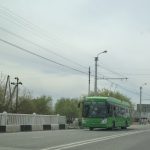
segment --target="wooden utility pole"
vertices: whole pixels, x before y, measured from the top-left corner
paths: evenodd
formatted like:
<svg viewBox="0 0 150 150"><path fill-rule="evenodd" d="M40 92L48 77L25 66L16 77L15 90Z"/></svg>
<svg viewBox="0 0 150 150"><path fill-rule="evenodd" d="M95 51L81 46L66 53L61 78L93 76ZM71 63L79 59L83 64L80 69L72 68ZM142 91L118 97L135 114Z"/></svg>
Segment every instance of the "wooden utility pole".
<svg viewBox="0 0 150 150"><path fill-rule="evenodd" d="M16 114L18 111L18 98L19 88L19 84L22 85L22 82L19 82L19 78L17 77L15 77L16 82L17 83L13 82L10 84L15 85L14 90L16 89Z"/></svg>

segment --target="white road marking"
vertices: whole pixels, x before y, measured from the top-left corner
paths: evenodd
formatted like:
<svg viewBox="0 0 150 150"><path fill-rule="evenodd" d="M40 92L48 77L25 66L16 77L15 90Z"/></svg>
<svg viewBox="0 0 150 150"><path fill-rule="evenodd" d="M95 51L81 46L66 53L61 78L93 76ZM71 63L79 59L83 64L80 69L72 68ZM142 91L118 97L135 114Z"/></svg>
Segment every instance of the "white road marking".
<svg viewBox="0 0 150 150"><path fill-rule="evenodd" d="M96 142L105 141L110 139L114 139L116 138L125 136L130 135L136 134L144 132L146 132L150 131L150 130L145 130L143 131L138 131L125 133L121 134L117 134L109 136L97 138L88 140L80 141L66 144L55 146L42 149L40 150L59 150L66 149L70 148L84 145Z"/></svg>
<svg viewBox="0 0 150 150"><path fill-rule="evenodd" d="M43 138L45 137L39 137L41 136L37 137L32 137L32 139L36 139Z"/></svg>

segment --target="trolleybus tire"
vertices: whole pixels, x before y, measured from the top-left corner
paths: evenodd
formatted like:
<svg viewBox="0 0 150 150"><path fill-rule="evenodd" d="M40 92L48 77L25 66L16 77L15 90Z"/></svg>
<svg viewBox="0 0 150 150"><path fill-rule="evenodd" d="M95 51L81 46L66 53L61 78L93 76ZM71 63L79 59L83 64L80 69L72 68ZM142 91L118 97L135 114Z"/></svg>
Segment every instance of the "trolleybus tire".
<svg viewBox="0 0 150 150"><path fill-rule="evenodd" d="M114 120L111 128L113 131L115 128L115 122Z"/></svg>
<svg viewBox="0 0 150 150"><path fill-rule="evenodd" d="M128 125L128 123L129 122L125 121L125 126L123 127L120 128L122 129L127 129Z"/></svg>
<svg viewBox="0 0 150 150"><path fill-rule="evenodd" d="M93 127L89 127L89 129L91 132L94 128Z"/></svg>

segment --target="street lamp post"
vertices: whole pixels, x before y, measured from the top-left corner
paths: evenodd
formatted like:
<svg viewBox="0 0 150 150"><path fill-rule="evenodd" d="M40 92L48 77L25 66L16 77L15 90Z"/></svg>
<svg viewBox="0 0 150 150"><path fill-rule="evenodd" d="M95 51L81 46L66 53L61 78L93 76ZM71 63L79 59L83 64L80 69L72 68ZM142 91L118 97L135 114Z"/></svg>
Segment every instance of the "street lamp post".
<svg viewBox="0 0 150 150"><path fill-rule="evenodd" d="M140 113L140 120L141 118L141 110L142 112L141 108L142 96L142 86L140 86L140 105L139 109Z"/></svg>
<svg viewBox="0 0 150 150"><path fill-rule="evenodd" d="M104 51L99 53L98 53L96 57L95 58L95 81L94 92L96 95L97 91L97 68L98 56L103 53L107 53L107 50Z"/></svg>
<svg viewBox="0 0 150 150"><path fill-rule="evenodd" d="M140 115L139 113L140 116L139 117L141 122L142 112L142 86L140 86L140 102L139 111ZM142 84L145 85L147 85L147 83Z"/></svg>

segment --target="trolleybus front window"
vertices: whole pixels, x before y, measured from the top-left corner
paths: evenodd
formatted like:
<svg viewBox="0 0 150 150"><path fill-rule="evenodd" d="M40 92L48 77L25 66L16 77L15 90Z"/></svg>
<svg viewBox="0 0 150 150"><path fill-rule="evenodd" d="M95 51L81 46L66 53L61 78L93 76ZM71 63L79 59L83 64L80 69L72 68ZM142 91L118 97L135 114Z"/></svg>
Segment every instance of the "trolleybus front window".
<svg viewBox="0 0 150 150"><path fill-rule="evenodd" d="M107 113L107 108L105 103L103 102L86 102L84 103L83 116L86 117L106 117Z"/></svg>

